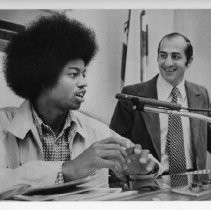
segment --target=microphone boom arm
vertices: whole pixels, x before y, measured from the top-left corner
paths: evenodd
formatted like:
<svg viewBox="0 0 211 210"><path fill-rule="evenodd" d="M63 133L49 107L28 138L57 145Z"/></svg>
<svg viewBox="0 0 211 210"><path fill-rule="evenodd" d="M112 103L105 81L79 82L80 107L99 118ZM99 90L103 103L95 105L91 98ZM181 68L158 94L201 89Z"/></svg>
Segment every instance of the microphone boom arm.
<svg viewBox="0 0 211 210"><path fill-rule="evenodd" d="M159 108L157 108L145 106L143 108L144 111L149 112L158 113L162 113L170 115L172 114L174 115L178 115L186 117L193 118L211 123L211 117L208 117L197 113L187 112L182 111L184 112L179 111L181 112L174 110L165 109Z"/></svg>
<svg viewBox="0 0 211 210"><path fill-rule="evenodd" d="M162 113L170 115L180 115L186 117L193 118L211 123L211 117L210 117L200 114L192 112L195 110L196 111L211 112L211 110L207 109L201 109L189 108L183 107L179 104L169 103L171 102L160 101L156 99L148 98L144 97L140 97L132 95L124 94L116 94L116 99L131 101L134 109L142 111L158 113Z"/></svg>

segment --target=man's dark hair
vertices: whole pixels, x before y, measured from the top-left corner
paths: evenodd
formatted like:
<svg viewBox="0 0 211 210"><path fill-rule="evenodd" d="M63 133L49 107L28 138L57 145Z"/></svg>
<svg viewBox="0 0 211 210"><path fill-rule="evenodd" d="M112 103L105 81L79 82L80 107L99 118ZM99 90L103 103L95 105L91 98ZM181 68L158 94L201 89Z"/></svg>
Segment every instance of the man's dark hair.
<svg viewBox="0 0 211 210"><path fill-rule="evenodd" d="M193 56L193 47L189 39L185 36L184 35L177 32L173 32L175 33L171 33L164 36L159 43L158 48L158 53L159 55L160 47L160 46L163 40L165 39L169 39L177 37L181 37L185 40L186 44L186 46L184 50L184 52L186 56L187 61L186 64L187 65L190 61Z"/></svg>
<svg viewBox="0 0 211 210"><path fill-rule="evenodd" d="M42 17L33 23L22 32L14 36L14 37L8 45L6 49L6 56L4 70L5 77L8 85L18 96L31 100L35 100L43 90L53 87L56 83L63 67L68 61L76 59L82 59L86 66L95 55L98 49L95 37L95 33L92 30L76 20L72 19L68 19L65 15L58 14L56 15Z"/></svg>

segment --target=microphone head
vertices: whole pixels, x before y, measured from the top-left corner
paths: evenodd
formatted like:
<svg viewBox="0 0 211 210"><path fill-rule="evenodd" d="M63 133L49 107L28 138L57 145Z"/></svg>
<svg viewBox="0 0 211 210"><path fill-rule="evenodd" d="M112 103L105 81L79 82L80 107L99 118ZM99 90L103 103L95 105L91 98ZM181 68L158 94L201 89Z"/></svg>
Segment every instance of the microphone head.
<svg viewBox="0 0 211 210"><path fill-rule="evenodd" d="M116 99L121 99L125 100L129 99L127 94L125 94L117 93L115 96Z"/></svg>
<svg viewBox="0 0 211 210"><path fill-rule="evenodd" d="M156 100L158 99L143 97L138 96L123 94L119 93L115 95L116 99L132 101L131 102L136 105L147 106L157 107L161 107L174 110L180 110L182 108L180 104L178 104L162 101Z"/></svg>

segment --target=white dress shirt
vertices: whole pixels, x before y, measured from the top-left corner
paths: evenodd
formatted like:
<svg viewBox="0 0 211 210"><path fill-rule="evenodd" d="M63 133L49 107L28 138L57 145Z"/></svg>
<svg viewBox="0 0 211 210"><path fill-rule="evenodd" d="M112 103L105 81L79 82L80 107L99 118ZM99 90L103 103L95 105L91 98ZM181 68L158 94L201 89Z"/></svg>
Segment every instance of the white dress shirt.
<svg viewBox="0 0 211 210"><path fill-rule="evenodd" d="M159 115L160 123L161 143L161 160L162 170L164 171L168 171L169 169L169 158L167 154L165 153L165 149L167 137L168 125L168 115L166 114L160 113ZM184 144L186 163L186 168L189 169L193 168L192 157L192 152L190 126L190 122L188 117L183 117L181 116L183 131L184 140ZM157 88L158 100L169 102L171 102L172 98L171 92L173 87L173 86L164 80L160 74L157 81ZM184 79L183 80L177 87L179 90L181 94L177 98L177 103L182 105L184 107L188 107L187 97L185 88L185 84Z"/></svg>

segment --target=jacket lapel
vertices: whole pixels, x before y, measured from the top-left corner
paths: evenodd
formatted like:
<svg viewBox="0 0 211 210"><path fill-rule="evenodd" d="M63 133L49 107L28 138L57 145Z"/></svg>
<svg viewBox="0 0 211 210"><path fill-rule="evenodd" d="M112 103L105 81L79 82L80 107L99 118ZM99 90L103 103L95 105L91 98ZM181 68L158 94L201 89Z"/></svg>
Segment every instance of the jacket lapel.
<svg viewBox="0 0 211 210"><path fill-rule="evenodd" d="M32 118L32 115L30 106L30 102L26 100L20 106L16 112L16 113L8 128L8 131L13 135L18 138L19 138L19 140L23 141L29 131L31 130L34 137L36 141L41 152L42 152L42 144L40 140L39 135L36 128Z"/></svg>
<svg viewBox="0 0 211 210"><path fill-rule="evenodd" d="M141 112L142 115L144 119L146 127L150 136L152 140L153 145L158 155L159 159L161 159L161 151L160 132L160 127L159 114L150 112ZM158 75L153 78L153 79L146 83L144 90L145 91L140 94L145 97L157 99L157 90L156 86Z"/></svg>
<svg viewBox="0 0 211 210"><path fill-rule="evenodd" d="M191 108L201 108L200 101L200 94L192 88L190 86L192 85L188 82L186 82L185 85L187 95L188 103L188 107ZM191 117L190 119L190 123L191 137L194 141L198 135L199 131L198 128L199 130L199 125L200 121L198 120L193 120Z"/></svg>
<svg viewBox="0 0 211 210"><path fill-rule="evenodd" d="M197 161L197 160L201 159L199 160L203 159L204 154L202 154L204 150L205 149L203 149L206 144L205 139L201 136L200 135L200 129L202 129L203 123L203 122L199 120L195 120L191 118L190 119L190 124L191 138L193 146L193 155L196 157L196 162L197 167L200 167L199 164L200 161ZM203 97L200 93L197 88L190 83L186 81L185 86L187 95L188 103L188 107L190 108L194 108L199 109L203 108ZM204 113L197 112L197 113L202 114Z"/></svg>

